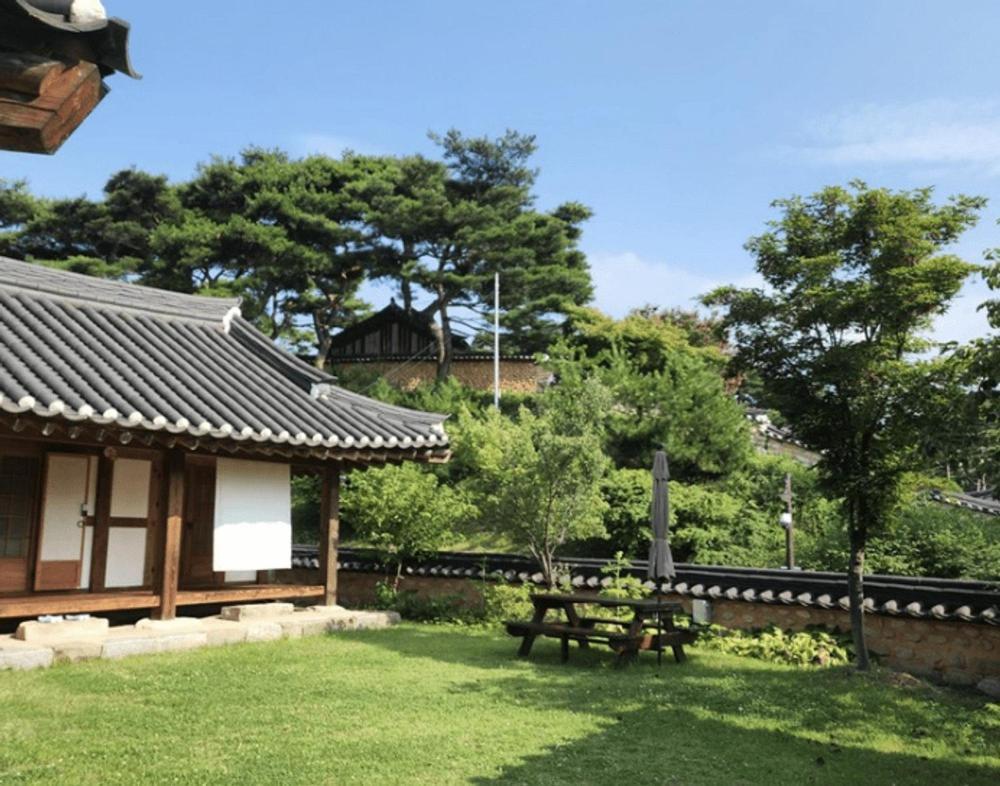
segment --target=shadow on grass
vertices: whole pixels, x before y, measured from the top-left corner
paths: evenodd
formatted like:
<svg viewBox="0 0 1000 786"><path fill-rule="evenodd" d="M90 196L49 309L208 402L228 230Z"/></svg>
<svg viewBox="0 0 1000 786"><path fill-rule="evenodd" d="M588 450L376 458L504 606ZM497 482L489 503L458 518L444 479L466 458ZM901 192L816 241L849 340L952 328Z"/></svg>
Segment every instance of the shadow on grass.
<svg viewBox="0 0 1000 786"><path fill-rule="evenodd" d="M515 657L515 639L446 628L428 627L368 636L365 642L410 658L429 659L489 670L487 678L451 686L453 693L486 692L491 702L590 715L597 720L602 730L561 743L506 767L499 776L472 781L481 784L557 784L639 779L653 783L751 783L994 784L1000 780L996 757L1000 739L996 726L981 721L983 702L890 687L874 678L855 674L851 669L795 669L690 648L690 660L677 665L668 654L659 670L651 653L634 666L616 670L608 648L572 649L569 664L561 663L556 642L538 640L529 660Z"/></svg>

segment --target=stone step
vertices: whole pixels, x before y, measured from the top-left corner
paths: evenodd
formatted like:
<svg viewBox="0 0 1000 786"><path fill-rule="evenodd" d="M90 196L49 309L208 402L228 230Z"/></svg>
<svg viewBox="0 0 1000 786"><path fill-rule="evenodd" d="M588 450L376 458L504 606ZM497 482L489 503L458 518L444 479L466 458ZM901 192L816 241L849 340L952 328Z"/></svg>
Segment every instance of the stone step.
<svg viewBox="0 0 1000 786"><path fill-rule="evenodd" d="M296 609L293 603L273 602L271 603L249 604L236 605L223 607L220 615L221 619L232 621L247 621L268 620L292 614Z"/></svg>
<svg viewBox="0 0 1000 786"><path fill-rule="evenodd" d="M50 667L54 660L53 649L23 642L10 636L2 636L0 640L0 670L26 670Z"/></svg>
<svg viewBox="0 0 1000 786"><path fill-rule="evenodd" d="M54 642L79 641L103 637L108 634L109 624L106 618L88 617L80 619L66 619L48 622L36 621L27 621L20 623L14 635L16 639L26 642L42 645L50 644Z"/></svg>

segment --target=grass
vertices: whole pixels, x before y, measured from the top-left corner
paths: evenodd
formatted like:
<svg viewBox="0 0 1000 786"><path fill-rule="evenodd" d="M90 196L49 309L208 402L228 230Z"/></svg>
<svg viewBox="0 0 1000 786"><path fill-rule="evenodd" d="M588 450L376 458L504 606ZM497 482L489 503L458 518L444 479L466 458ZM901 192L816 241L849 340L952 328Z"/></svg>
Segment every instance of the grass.
<svg viewBox="0 0 1000 786"><path fill-rule="evenodd" d="M682 667L667 658L659 672L651 656L630 669L614 670L608 650L572 651L570 664L560 665L555 643L539 642L530 660L514 658L515 643L502 635L449 627L407 625L393 629L146 657L117 662L95 661L27 673L0 672L0 783L116 784L153 783L376 783L569 784L619 782L671 784L994 784L1000 781L1000 708L968 694L943 689L895 686L886 675L859 676L846 669L799 669L698 649Z"/></svg>

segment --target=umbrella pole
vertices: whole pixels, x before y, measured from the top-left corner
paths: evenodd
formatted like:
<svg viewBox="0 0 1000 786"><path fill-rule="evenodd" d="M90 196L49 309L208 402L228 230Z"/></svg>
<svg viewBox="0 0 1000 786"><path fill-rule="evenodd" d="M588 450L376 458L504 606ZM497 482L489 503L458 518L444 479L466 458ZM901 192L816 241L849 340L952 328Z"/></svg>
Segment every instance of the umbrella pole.
<svg viewBox="0 0 1000 786"><path fill-rule="evenodd" d="M657 579L657 612L656 616L657 624L657 659L658 669L662 667L662 657L663 653L662 636L661 600L662 588L662 579Z"/></svg>

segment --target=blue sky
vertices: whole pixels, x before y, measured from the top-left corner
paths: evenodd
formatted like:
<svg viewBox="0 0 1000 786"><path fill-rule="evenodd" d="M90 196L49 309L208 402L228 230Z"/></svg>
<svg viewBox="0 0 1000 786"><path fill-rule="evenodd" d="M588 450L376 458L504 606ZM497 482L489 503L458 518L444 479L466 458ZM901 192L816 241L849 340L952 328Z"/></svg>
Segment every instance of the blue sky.
<svg viewBox="0 0 1000 786"><path fill-rule="evenodd" d="M960 192L986 195L992 204L956 251L977 262L985 249L1000 244L1000 98L998 92L1000 4L988 1L938 2L596 2L559 0L487 2L298 0L289 3L104 0L109 12L133 23L132 53L142 81L112 77L112 94L54 158L0 153L0 178L27 178L36 191L50 195L98 194L109 173L131 165L183 179L212 154L232 155L248 144L282 147L296 154L328 152L434 153L426 131L455 127L469 134L499 134L507 127L538 135L539 206L579 199L596 211L583 238L597 285L596 305L616 315L641 304L690 305L693 297L720 282L752 283L752 262L741 246L772 214L770 200L857 178L893 188L935 185L941 197ZM985 320L974 310L987 291L975 283L937 327L938 337L964 339L986 332Z"/></svg>

